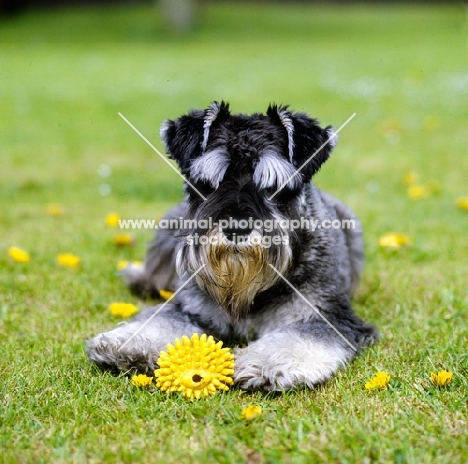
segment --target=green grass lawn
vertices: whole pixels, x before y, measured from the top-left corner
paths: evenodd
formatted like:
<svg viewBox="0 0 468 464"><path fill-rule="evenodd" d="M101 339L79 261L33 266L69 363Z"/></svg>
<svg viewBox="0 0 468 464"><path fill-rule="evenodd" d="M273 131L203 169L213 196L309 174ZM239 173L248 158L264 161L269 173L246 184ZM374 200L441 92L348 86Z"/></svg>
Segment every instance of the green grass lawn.
<svg viewBox="0 0 468 464"><path fill-rule="evenodd" d="M35 13L0 20L0 360L1 378L0 444L4 463L242 463L371 463L466 463L468 424L468 291L468 212L455 206L455 198L468 194L467 171L468 73L466 57L467 24L463 7L426 5L403 6L261 5L214 3L203 8L196 31L181 38L170 34L156 11L148 6ZM196 402L132 387L127 378L103 374L87 361L83 345L85 339L119 322L106 309L111 302L126 301L142 306L121 283L115 269L119 259L141 259L152 231L135 231L136 245L119 249L112 241L117 230L104 227L105 214L114 211L127 218L156 218L181 197L181 180L116 114L122 112L162 151L158 133L162 120L222 99L230 101L233 111L265 111L269 102L286 103L338 128L355 111L357 115L342 132L339 145L316 179L317 184L347 202L363 220L368 264L354 302L357 313L380 329L382 342L364 352L352 365L320 388L281 394L246 393L238 389ZM414 170L423 183L435 178L440 184L440 191L420 200L409 198L401 177ZM394 251L379 248L379 236L392 231L410 234L411 246ZM379 369L390 372L391 382L385 391L365 391L364 384ZM432 387L429 372L445 369L455 374L448 388ZM82 259L76 269L59 268L54 261L58 253L73 252ZM15 263L7 256L9 246L21 246L31 254L29 263ZM251 402L262 406L262 416L248 423L241 418L242 409ZM44 205L58 202L66 209L63 217L47 217ZM110 177L101 177L106 166L112 168Z"/></svg>

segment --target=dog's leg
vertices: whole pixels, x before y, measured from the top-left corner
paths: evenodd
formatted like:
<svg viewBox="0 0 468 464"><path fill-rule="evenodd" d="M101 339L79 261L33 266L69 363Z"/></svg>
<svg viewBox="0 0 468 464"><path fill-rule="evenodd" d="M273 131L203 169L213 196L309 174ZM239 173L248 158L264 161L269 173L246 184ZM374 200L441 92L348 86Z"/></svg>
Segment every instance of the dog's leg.
<svg viewBox="0 0 468 464"><path fill-rule="evenodd" d="M191 322L188 317L177 311L175 305L168 305L159 313L154 315L160 306L151 307L146 309L133 318L130 322L122 324L109 332L102 333L87 341L86 348L89 359L102 368L117 371L123 371L136 370L142 373L152 374L161 350L165 349L167 343L172 343L175 339L185 335L190 336L196 332L200 334L204 332L199 327Z"/></svg>
<svg viewBox="0 0 468 464"><path fill-rule="evenodd" d="M243 389L286 390L301 387L312 387L323 382L328 379L340 368L352 359L359 348L372 342L377 335L372 327L362 328L362 332L358 338L349 330L343 329L343 333L349 344L322 321L317 320L292 327L284 328L264 335L244 348L235 350L235 380Z"/></svg>

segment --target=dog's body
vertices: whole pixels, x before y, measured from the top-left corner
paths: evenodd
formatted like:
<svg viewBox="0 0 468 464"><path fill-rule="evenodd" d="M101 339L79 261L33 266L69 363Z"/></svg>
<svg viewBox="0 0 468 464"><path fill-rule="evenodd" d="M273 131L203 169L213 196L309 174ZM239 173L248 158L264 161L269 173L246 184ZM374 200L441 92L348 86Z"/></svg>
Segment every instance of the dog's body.
<svg viewBox="0 0 468 464"><path fill-rule="evenodd" d="M363 265L362 233L358 221L346 206L314 187L310 179L328 157L337 139L331 128L321 129L314 120L301 113L292 113L284 107L270 107L266 115L231 115L227 105L214 102L206 111L194 111L174 121L166 121L160 132L169 154L176 160L187 180L186 200L171 210L166 217L166 222L188 218L194 221L189 227L161 230L149 248L143 269L130 266L122 273L133 291L142 295L154 295L161 289L177 289L176 298L164 307L158 306L147 308L128 323L88 341L87 348L90 359L102 367L152 372L161 349L176 338L197 332L210 334L225 341L248 345L235 351L235 379L242 388L276 390L315 385L327 379L343 365L354 357L357 351L377 338L377 332L354 314L350 305L350 298L357 284ZM349 219L355 228L324 228L320 224L335 224ZM314 230L304 226L308 220L319 226ZM294 221L301 222L301 227L285 227ZM199 224L210 218L213 222L205 228ZM223 221L230 226L221 228Z"/></svg>

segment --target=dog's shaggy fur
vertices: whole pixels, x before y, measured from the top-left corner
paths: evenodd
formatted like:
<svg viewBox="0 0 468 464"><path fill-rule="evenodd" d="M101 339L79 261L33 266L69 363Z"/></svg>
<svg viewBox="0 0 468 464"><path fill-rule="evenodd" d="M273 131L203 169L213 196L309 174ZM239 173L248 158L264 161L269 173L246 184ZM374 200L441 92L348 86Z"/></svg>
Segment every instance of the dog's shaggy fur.
<svg viewBox="0 0 468 464"><path fill-rule="evenodd" d="M305 114L291 112L285 107L270 106L266 114L232 115L227 104L214 102L207 110L194 111L173 121L167 120L160 130L168 153L177 162L186 180L186 199L169 212L165 219L188 218L198 222L184 228L161 230L149 247L143 268L130 266L122 272L131 290L143 296L155 296L160 289L178 289L176 298L161 310L161 306L149 307L128 323L88 340L87 349L90 360L105 368L153 373L161 349L176 338L197 332L210 334L229 343L248 344L235 350L235 380L245 389L283 390L303 386L311 387L327 379L354 357L357 351L377 338L377 331L352 313L350 298L357 284L363 265L363 248L360 224L348 207L313 186L311 178L328 158L337 138L330 126L324 129ZM282 220L332 220L353 219L356 226L352 229L284 227ZM240 220L250 218L266 222L276 220L274 227L239 227ZM234 227L222 228L217 224L230 219ZM212 224L204 228L199 222L212 218ZM200 236L210 239L200 243L192 239ZM267 239L270 247L261 246L259 241Z"/></svg>

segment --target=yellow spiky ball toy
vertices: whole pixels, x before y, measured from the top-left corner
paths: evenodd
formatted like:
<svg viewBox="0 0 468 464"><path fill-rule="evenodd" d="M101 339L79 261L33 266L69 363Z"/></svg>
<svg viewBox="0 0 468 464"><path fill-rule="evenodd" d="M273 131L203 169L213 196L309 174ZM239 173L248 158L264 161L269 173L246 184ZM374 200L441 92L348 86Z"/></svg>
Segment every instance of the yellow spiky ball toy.
<svg viewBox="0 0 468 464"><path fill-rule="evenodd" d="M215 394L217 390L228 390L233 383L234 365L234 357L229 348L222 348L222 341L216 343L213 337L202 334L194 333L190 339L186 336L175 340L174 345L168 343L166 351L162 351L157 362L160 368L154 371L157 386L161 391L170 392L180 392L189 399L197 399Z"/></svg>

